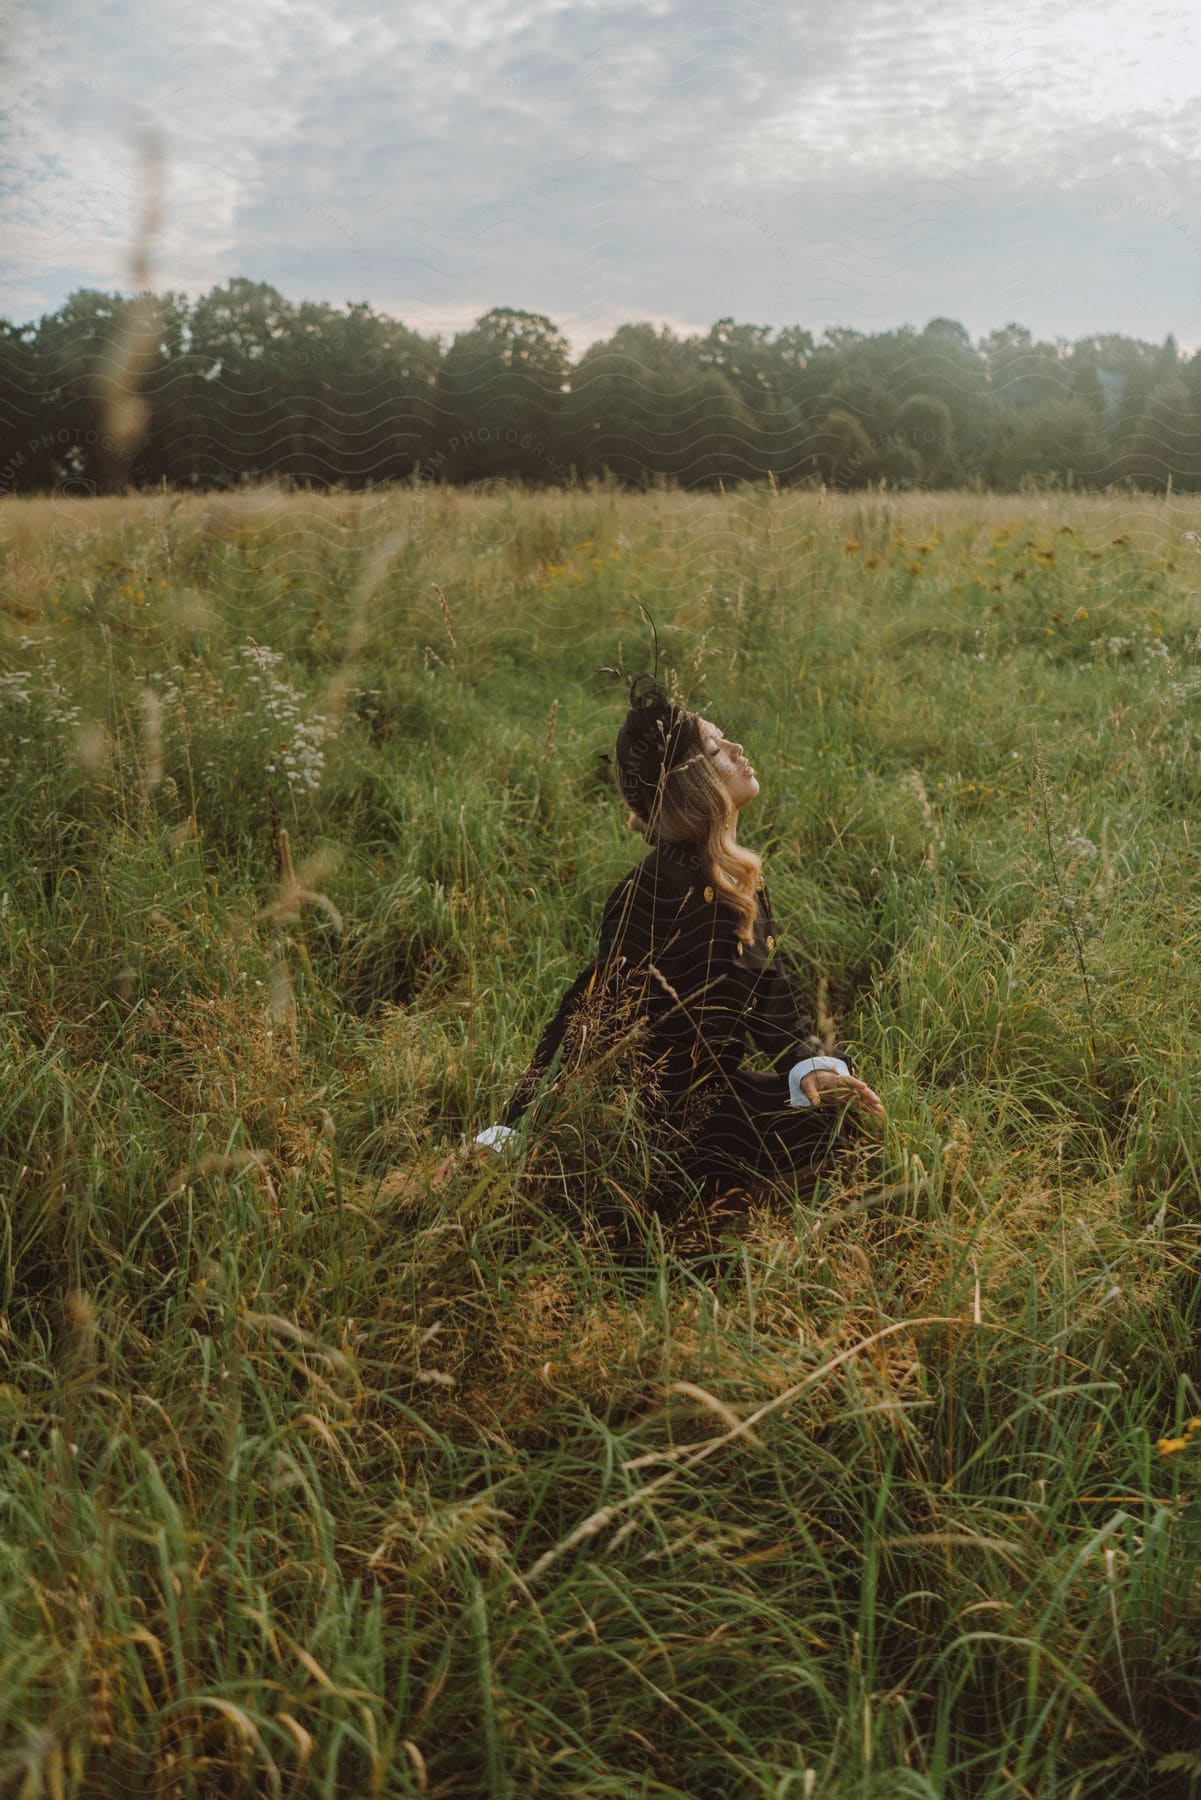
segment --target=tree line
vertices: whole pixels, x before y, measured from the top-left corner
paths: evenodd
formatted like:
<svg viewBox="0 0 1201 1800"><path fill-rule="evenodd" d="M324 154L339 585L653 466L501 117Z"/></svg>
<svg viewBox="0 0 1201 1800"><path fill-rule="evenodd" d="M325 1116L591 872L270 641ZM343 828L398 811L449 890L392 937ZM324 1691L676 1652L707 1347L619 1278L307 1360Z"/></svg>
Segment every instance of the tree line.
<svg viewBox="0 0 1201 1800"><path fill-rule="evenodd" d="M192 302L180 293L134 299L84 288L34 325L0 321L0 492L119 492L131 487L222 488L269 477L308 487L364 487L411 479L458 484L500 477L537 487L605 476L634 488L663 482L706 489L750 479L856 488L871 485L1015 489L1033 484L1094 489L1124 484L1152 490L1201 488L1201 353L1182 357L1171 335L1160 345L1116 335L1044 342L1013 322L973 343L963 325L947 318L875 334L833 327L819 340L798 325L778 329L721 319L706 333L682 337L647 323L624 324L573 362L566 338L544 315L496 307L445 346L362 304L290 303L272 286L239 277ZM133 448L110 429L113 357L132 306L149 304L154 331L137 370L146 424Z"/></svg>

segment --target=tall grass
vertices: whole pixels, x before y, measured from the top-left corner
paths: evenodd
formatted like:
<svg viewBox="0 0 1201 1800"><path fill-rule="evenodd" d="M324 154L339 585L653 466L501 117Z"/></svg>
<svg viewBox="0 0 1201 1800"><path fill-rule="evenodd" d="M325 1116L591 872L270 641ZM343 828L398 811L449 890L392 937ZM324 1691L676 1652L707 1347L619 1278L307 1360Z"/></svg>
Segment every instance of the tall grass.
<svg viewBox="0 0 1201 1800"><path fill-rule="evenodd" d="M1199 1330L1196 807L1201 794L1201 630L1186 508L1143 498L395 493L321 499L262 491L234 500L0 504L5 661L0 676L3 1207L0 1211L0 1792L335 1795L1190 1796L1201 1790L1201 1467ZM764 853L787 952L837 1017L888 1112L813 1195L762 1192L741 1216L656 1213L638 1115L616 1069L568 1069L525 1156L430 1174L460 1135L494 1119L546 1015L592 945L601 897L638 855L600 768L622 708L599 664L643 665L638 594L694 701L752 750L764 783L742 835Z"/></svg>

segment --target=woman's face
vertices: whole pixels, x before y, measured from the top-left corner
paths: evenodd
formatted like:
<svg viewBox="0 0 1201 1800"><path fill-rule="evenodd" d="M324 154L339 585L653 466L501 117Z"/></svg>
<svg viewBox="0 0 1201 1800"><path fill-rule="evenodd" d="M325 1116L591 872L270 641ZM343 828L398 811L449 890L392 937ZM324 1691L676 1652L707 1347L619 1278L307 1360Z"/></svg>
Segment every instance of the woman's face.
<svg viewBox="0 0 1201 1800"><path fill-rule="evenodd" d="M759 784L752 766L743 753L742 745L725 737L716 725L704 718L698 717L697 722L704 751L711 759L714 769L736 807L740 808L759 792Z"/></svg>

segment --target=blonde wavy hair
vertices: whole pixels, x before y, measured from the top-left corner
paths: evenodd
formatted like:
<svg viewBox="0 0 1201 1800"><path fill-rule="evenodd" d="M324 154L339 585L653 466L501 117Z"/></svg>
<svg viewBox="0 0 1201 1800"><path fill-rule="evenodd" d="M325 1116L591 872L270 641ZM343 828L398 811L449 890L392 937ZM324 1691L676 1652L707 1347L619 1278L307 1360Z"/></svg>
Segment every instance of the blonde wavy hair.
<svg viewBox="0 0 1201 1800"><path fill-rule="evenodd" d="M736 842L735 831L738 810L713 767L711 758L703 749L686 759L661 779L649 821L630 808L626 824L653 845L683 841L699 845L710 878L733 909L737 918L736 935L745 945L752 943L757 909L756 892L762 885L762 858Z"/></svg>

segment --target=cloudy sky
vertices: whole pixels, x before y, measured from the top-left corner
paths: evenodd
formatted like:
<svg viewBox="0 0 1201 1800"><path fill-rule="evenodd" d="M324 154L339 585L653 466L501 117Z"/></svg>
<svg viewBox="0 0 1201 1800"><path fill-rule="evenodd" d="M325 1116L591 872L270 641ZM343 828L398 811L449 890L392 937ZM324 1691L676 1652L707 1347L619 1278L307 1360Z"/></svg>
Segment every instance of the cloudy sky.
<svg viewBox="0 0 1201 1800"><path fill-rule="evenodd" d="M152 286L197 294L238 274L274 283L289 299L364 300L422 331L449 336L494 304L549 313L578 351L623 321L649 319L688 332L719 319L873 330L950 315L977 337L1013 319L1048 337L1113 332L1201 347L1201 15L1191 1L1137 13L1127 0L996 5L995 0L821 0L482 0L219 0L186 8L174 0L10 0L3 35L0 315L23 322L55 308L78 286L125 289L139 200L138 123L157 124L163 142L165 219L152 257Z"/></svg>

